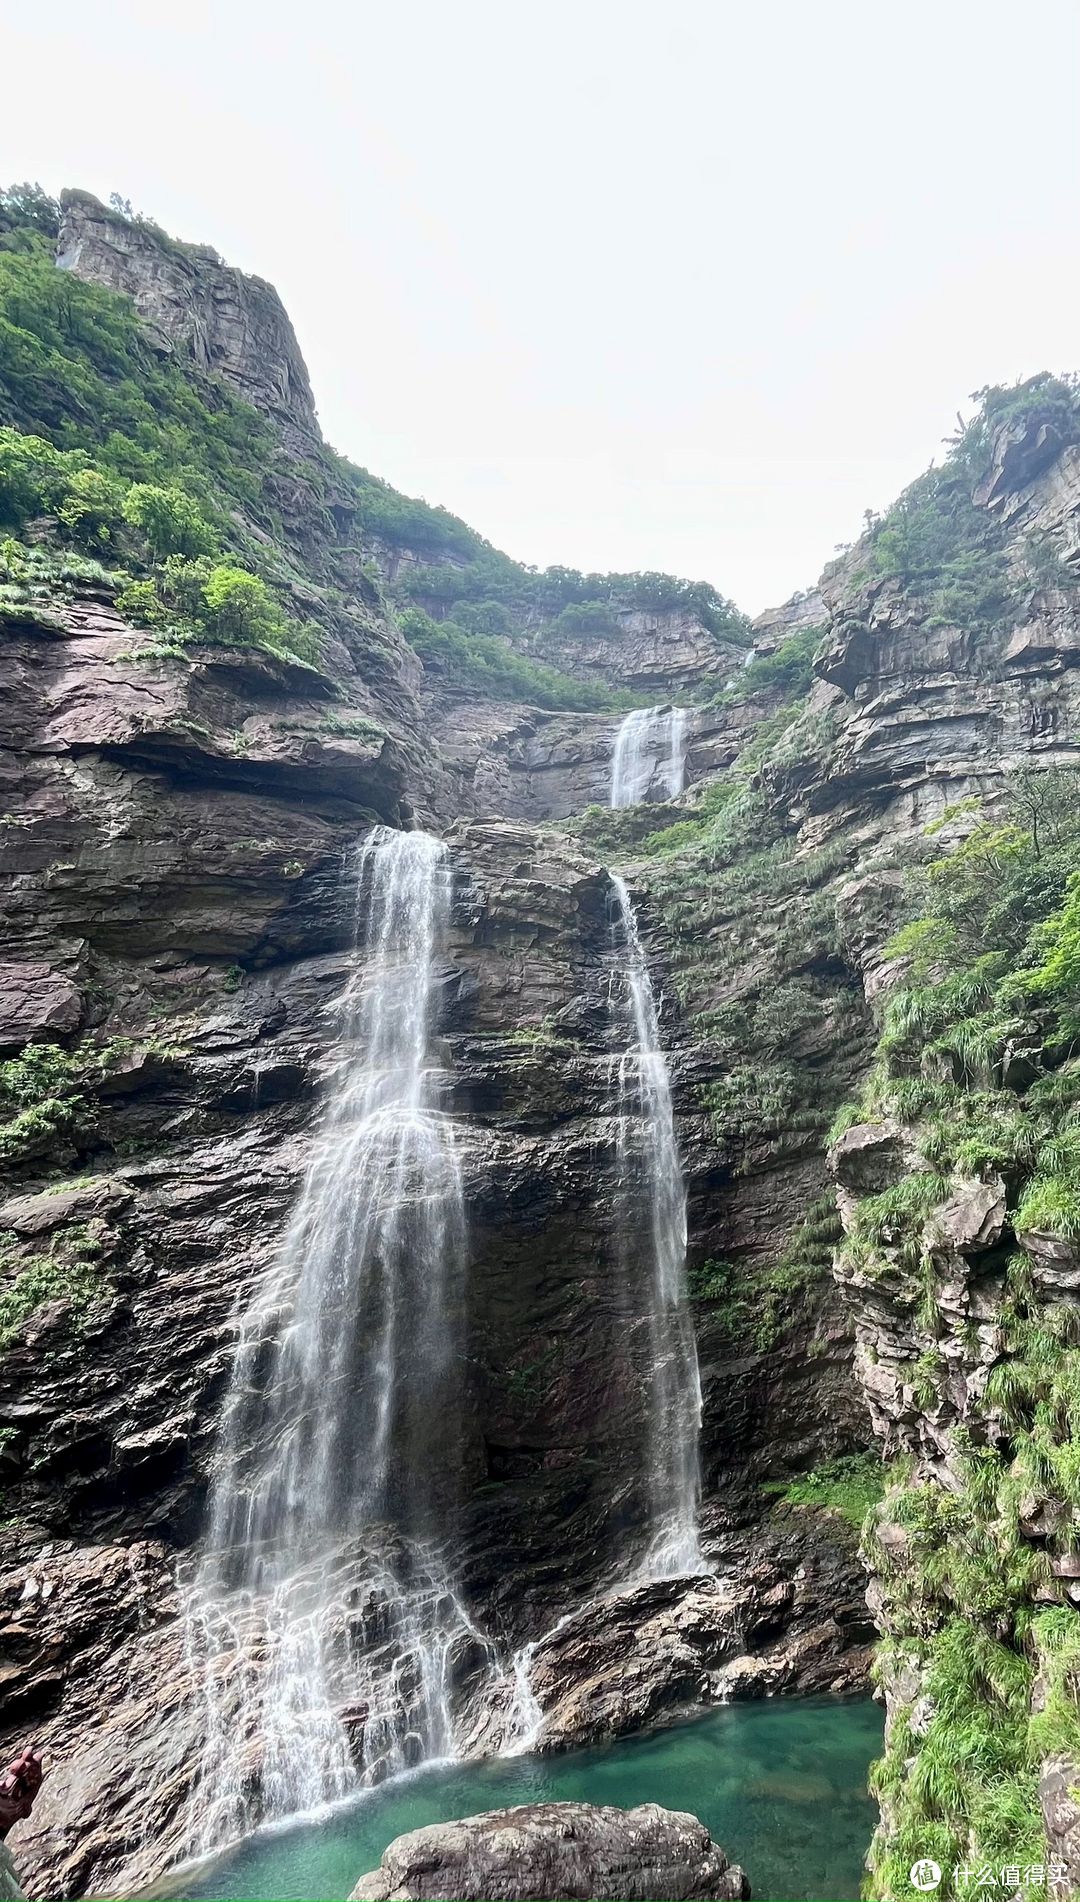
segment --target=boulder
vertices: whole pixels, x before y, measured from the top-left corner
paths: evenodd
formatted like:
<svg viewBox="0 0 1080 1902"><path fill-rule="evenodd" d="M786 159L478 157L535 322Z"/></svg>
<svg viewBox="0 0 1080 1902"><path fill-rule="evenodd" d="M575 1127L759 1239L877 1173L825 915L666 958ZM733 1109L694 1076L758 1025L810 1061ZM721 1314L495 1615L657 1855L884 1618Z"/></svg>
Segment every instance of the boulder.
<svg viewBox="0 0 1080 1902"><path fill-rule="evenodd" d="M673 1902L682 1898L741 1898L752 1893L744 1871L731 1863L696 1816L647 1804L630 1810L567 1802L523 1805L419 1829L396 1839L384 1852L378 1869L364 1876L352 1892L350 1902L406 1902L442 1898L458 1902L523 1902L545 1898L620 1898L627 1902Z"/></svg>
<svg viewBox="0 0 1080 1902"><path fill-rule="evenodd" d="M1035 1283L1044 1296L1065 1295L1074 1296L1080 1287L1080 1251L1073 1240L1044 1231L1025 1229L1017 1233L1018 1242L1031 1263Z"/></svg>
<svg viewBox="0 0 1080 1902"><path fill-rule="evenodd" d="M829 1151L829 1164L839 1186L858 1195L880 1192L892 1184L903 1171L906 1160L906 1140L897 1122L885 1119L851 1126L838 1138Z"/></svg>
<svg viewBox="0 0 1080 1902"><path fill-rule="evenodd" d="M992 1247L1001 1238L1006 1218L1006 1198L1004 1184L999 1176L991 1175L988 1181L971 1178L961 1178L955 1182L951 1195L931 1215L925 1227L924 1237L927 1248L937 1258L973 1253Z"/></svg>
<svg viewBox="0 0 1080 1902"><path fill-rule="evenodd" d="M0 1051L16 1050L29 1041L47 1041L62 1037L78 1028L82 1013L82 1002L79 989L72 979L46 962L12 960L0 964Z"/></svg>

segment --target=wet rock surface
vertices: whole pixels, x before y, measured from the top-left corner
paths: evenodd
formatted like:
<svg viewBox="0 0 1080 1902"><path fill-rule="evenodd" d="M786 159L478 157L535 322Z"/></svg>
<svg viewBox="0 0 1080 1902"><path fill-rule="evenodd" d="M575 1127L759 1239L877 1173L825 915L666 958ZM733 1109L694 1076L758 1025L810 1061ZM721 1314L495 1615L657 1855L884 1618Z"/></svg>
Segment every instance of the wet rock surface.
<svg viewBox="0 0 1080 1902"><path fill-rule="evenodd" d="M576 1803L542 1803L483 1813L460 1822L435 1825L398 1838L384 1852L379 1869L361 1879L352 1893L352 1902L417 1902L455 1897L458 1902L481 1902L482 1898L505 1898L507 1902L542 1902L546 1898L619 1898L677 1902L692 1898L740 1898L752 1893L745 1873L714 1843L705 1827L692 1815L646 1804L630 1810Z"/></svg>
<svg viewBox="0 0 1080 1902"><path fill-rule="evenodd" d="M706 1548L716 1567L714 1574L629 1585L586 1604L538 1642L532 1657L530 1681L543 1720L534 1742L541 1751L585 1745L675 1719L689 1711L731 1697L756 1697L775 1693L842 1694L860 1691L867 1681L874 1630L865 1602L865 1582L852 1537L826 1513L792 1512L742 1530L717 1527L715 1513L707 1514Z"/></svg>

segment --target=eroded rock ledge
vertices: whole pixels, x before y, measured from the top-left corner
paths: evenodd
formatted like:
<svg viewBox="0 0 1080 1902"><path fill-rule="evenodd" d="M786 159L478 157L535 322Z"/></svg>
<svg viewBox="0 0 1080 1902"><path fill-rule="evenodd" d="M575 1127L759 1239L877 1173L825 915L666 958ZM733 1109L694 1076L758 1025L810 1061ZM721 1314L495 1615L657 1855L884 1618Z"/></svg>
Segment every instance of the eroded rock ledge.
<svg viewBox="0 0 1080 1902"><path fill-rule="evenodd" d="M672 1902L695 1898L745 1898L752 1893L745 1873L713 1842L707 1828L693 1815L646 1804L630 1810L570 1802L533 1804L483 1813L460 1821L426 1827L397 1838L384 1852L379 1868L360 1879L349 1902L450 1902L539 1902L545 1898Z"/></svg>

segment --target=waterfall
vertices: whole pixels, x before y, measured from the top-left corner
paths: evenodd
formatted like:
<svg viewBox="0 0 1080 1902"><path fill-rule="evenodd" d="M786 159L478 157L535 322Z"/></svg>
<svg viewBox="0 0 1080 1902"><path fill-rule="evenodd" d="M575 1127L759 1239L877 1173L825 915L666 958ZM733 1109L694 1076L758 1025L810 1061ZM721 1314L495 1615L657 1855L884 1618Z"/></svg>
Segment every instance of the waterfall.
<svg viewBox="0 0 1080 1902"><path fill-rule="evenodd" d="M649 1509L649 1541L641 1571L651 1579L703 1570L696 1525L700 1485L698 1451L701 1399L695 1335L685 1287L686 1199L674 1122L668 1066L660 1041L657 1005L631 900L623 878L612 874L617 952L627 1005L629 1039L617 1067L617 1186L619 1235L628 1279L645 1237L647 1264L645 1300L649 1353L645 1471Z"/></svg>
<svg viewBox="0 0 1080 1902"><path fill-rule="evenodd" d="M487 1662L488 1650L458 1600L445 1538L456 1500L465 1240L462 1187L453 1126L440 1109L431 1031L436 965L448 922L451 879L447 848L433 837L379 827L354 859L356 922L353 970L340 1007L340 1065L328 1096L304 1184L277 1260L240 1320L220 1435L205 1551L187 1603L189 1655L203 1686L205 1743L193 1798L192 1853L232 1840L262 1820L318 1807L412 1763L452 1753L454 1683L469 1660Z"/></svg>
<svg viewBox="0 0 1080 1902"><path fill-rule="evenodd" d="M685 780L686 736L686 709L660 706L648 709L636 709L627 715L618 729L612 758L611 807L620 808L643 802L653 791L662 799L676 798L683 789Z"/></svg>

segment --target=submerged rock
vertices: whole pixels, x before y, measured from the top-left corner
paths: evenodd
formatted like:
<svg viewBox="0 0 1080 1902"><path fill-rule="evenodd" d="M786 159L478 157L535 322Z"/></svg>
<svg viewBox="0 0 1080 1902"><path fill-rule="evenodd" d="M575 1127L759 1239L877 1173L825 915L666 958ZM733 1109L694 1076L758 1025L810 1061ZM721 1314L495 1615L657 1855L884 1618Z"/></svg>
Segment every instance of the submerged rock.
<svg viewBox="0 0 1080 1902"><path fill-rule="evenodd" d="M361 1878L349 1902L417 1902L444 1898L459 1902L536 1902L543 1898L620 1898L626 1901L680 1902L684 1898L749 1898L751 1889L744 1871L732 1863L695 1816L649 1804L630 1809L566 1802L523 1805L419 1829L396 1839L384 1852L379 1868Z"/></svg>

